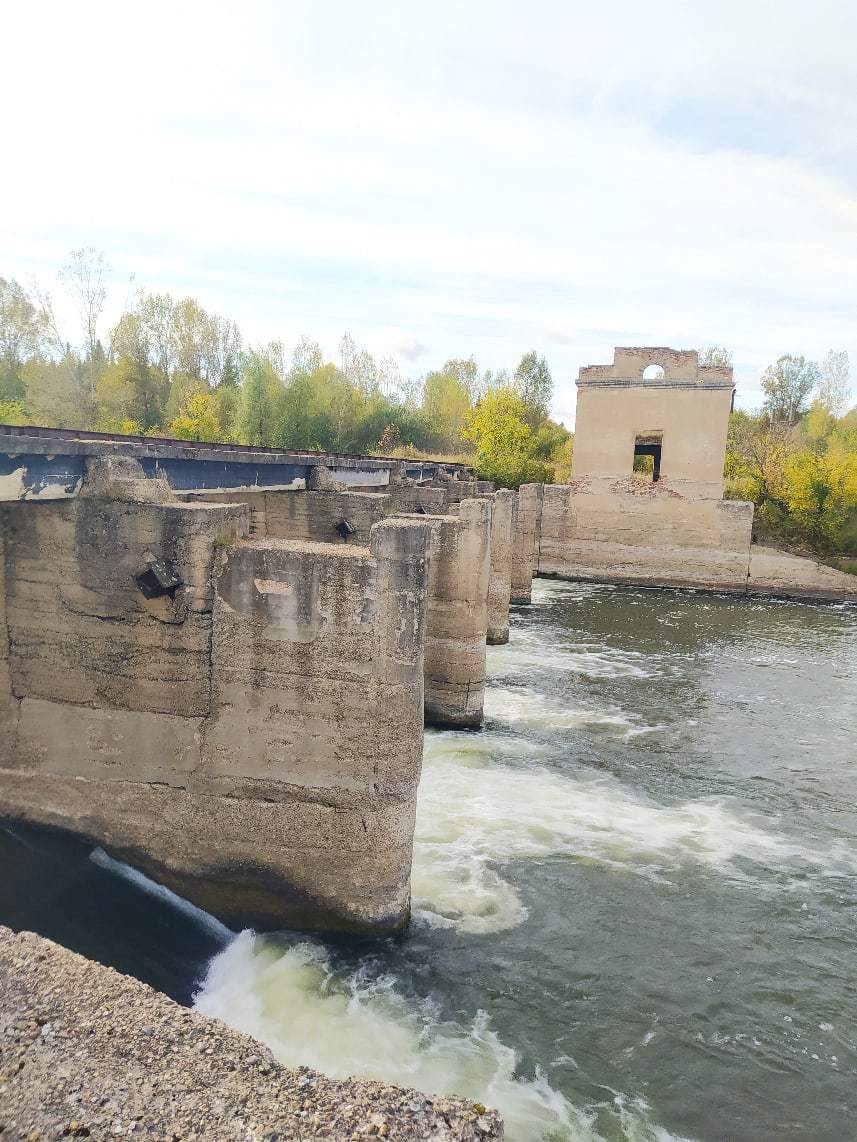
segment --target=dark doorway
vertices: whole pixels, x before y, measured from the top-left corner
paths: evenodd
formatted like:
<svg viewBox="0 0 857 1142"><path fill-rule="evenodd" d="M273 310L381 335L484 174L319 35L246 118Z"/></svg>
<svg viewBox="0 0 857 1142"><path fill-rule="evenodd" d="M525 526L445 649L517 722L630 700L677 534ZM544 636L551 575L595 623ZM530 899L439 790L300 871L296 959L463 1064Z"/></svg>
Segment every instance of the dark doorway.
<svg viewBox="0 0 857 1142"><path fill-rule="evenodd" d="M650 474L652 482L656 482L660 479L662 444L662 433L649 433L642 435L638 435L635 440L633 469L637 473Z"/></svg>

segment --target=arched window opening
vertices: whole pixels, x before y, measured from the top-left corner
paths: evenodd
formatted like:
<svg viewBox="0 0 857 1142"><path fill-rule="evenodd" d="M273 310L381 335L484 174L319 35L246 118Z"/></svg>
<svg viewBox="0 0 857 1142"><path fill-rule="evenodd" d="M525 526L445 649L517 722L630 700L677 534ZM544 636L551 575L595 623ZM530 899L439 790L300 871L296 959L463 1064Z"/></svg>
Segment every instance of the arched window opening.
<svg viewBox="0 0 857 1142"><path fill-rule="evenodd" d="M663 379L665 375L663 367L657 364L651 364L645 368L642 375L644 380L654 380Z"/></svg>

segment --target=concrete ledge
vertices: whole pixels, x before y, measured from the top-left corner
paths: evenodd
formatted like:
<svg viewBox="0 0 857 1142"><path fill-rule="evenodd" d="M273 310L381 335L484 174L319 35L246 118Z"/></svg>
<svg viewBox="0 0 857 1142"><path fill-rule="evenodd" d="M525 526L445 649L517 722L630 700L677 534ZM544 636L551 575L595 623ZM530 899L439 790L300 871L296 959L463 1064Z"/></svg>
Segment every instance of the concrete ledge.
<svg viewBox="0 0 857 1142"><path fill-rule="evenodd" d="M795 556L773 548L755 544L751 546L749 575L747 586L748 591L755 594L777 595L790 598L801 598L825 601L844 601L857 602L857 577L817 562L810 557Z"/></svg>
<svg viewBox="0 0 857 1142"><path fill-rule="evenodd" d="M304 1067L292 1071L278 1064L265 1046L215 1020L180 1006L148 986L30 933L15 934L0 926L0 1107L4 1137L12 1140L87 1137L94 1141L117 1136L227 1140L342 1139L371 1134L405 1142L429 1139L445 1142L503 1139L503 1126L497 1113L461 1099L431 1096L377 1082L354 1080L334 1081Z"/></svg>

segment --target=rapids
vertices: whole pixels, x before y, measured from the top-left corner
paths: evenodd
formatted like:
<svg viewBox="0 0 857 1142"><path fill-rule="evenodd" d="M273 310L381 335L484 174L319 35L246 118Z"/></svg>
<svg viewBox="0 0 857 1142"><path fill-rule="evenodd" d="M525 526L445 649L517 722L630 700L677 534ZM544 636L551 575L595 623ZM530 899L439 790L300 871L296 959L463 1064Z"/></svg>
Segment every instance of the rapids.
<svg viewBox="0 0 857 1142"><path fill-rule="evenodd" d="M404 937L372 944L230 931L132 870L101 855L18 829L0 833L0 856L15 874L0 886L0 920L35 928L164 988L267 1042L283 1063L311 1065L333 1075L363 1074L434 1091L463 1093L502 1110L510 1139L651 1142L673 1139L834 1142L855 1136L857 1065L857 608L536 581L533 606L514 610L510 644L489 649L485 729L427 733L414 849L412 926Z"/></svg>
<svg viewBox="0 0 857 1142"><path fill-rule="evenodd" d="M284 1062L309 1064L334 1075L361 1073L434 1091L459 1092L499 1107L514 1139L840 1139L854 1135L857 994L853 985L857 856L857 612L851 609L540 581L531 607L514 612L510 644L490 649L484 731L427 732L414 852L412 929L406 938L360 949L339 943L243 933L211 963L196 1004L266 1041Z"/></svg>

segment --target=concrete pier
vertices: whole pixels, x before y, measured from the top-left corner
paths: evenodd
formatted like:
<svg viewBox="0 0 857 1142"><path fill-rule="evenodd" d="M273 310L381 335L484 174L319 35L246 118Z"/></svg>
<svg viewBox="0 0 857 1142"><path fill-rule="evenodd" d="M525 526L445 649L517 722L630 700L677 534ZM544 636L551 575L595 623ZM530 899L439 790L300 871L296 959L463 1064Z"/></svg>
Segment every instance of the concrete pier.
<svg viewBox="0 0 857 1142"><path fill-rule="evenodd" d="M513 516L511 562L511 602L519 604L531 602L532 579L538 568L542 505L544 484L523 484L518 490Z"/></svg>
<svg viewBox="0 0 857 1142"><path fill-rule="evenodd" d="M483 714L491 548L491 500L484 498L473 498L460 502L458 516L431 516L432 538L430 547L425 648L425 717L428 724L443 726L475 726L481 724Z"/></svg>
<svg viewBox="0 0 857 1142"><path fill-rule="evenodd" d="M488 616L487 641L489 645L505 644L509 639L509 610L511 591L512 545L515 493L502 488L493 495L491 534L491 560L488 596Z"/></svg>
<svg viewBox="0 0 857 1142"><path fill-rule="evenodd" d="M268 928L291 926L387 933L407 920L413 820L422 749L423 652L429 528L422 521L384 520L371 528L365 546L301 543L249 537L249 511L243 504L175 503L165 483L146 478L133 461L91 463L77 497L54 503L22 503L2 508L3 585L0 648L0 815L61 827L90 838L228 922Z"/></svg>

